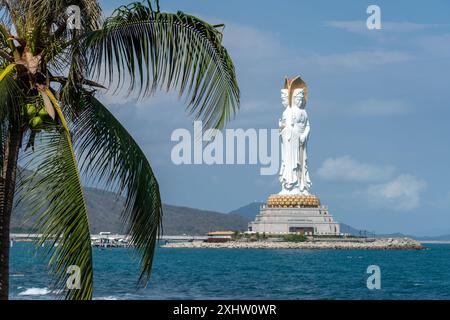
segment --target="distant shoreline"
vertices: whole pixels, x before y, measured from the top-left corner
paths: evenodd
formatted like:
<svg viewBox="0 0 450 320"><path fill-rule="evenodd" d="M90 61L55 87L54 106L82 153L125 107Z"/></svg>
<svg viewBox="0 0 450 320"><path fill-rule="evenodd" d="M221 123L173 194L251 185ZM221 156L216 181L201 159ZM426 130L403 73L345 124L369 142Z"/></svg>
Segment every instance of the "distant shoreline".
<svg viewBox="0 0 450 320"><path fill-rule="evenodd" d="M425 244L450 244L450 240L418 240L420 243Z"/></svg>
<svg viewBox="0 0 450 320"><path fill-rule="evenodd" d="M306 241L297 243L293 242L276 242L266 241L244 242L232 241L228 243L213 243L201 242L208 238L205 236L197 236L177 235L175 236L165 236L159 241L170 241L169 243L160 246L164 248L246 248L276 248L276 244L281 246L281 248L316 249L379 249L409 249L409 245L413 249L420 249L424 247L420 244L450 244L450 240L416 240L409 238L379 238L372 242L360 242L338 241L316 240L313 242ZM40 238L41 235L29 234L24 233L20 234L12 234L11 241L18 242L33 242ZM394 245L387 243L387 239L391 239L403 242ZM114 234L109 236L113 238L127 238L127 235L118 235ZM99 235L93 235L94 238ZM347 245L352 242L351 246ZM408 239L407 243L404 239Z"/></svg>
<svg viewBox="0 0 450 320"><path fill-rule="evenodd" d="M388 238L384 239L376 239L375 241L367 242L362 241L358 242L338 241L311 241L297 242L275 241L252 241L248 242L232 241L220 243L195 241L191 242L177 242L161 245L162 248L197 248L228 249L337 249L350 250L354 249L363 250L417 250L424 249L421 243L415 240L407 238Z"/></svg>

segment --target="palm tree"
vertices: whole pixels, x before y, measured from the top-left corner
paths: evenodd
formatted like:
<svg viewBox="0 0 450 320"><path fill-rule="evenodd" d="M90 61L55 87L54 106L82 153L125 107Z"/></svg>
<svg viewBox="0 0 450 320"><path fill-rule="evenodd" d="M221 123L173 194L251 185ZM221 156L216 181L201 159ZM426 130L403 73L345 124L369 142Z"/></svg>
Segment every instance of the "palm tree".
<svg viewBox="0 0 450 320"><path fill-rule="evenodd" d="M46 246L53 279L52 286L63 289L69 276L67 268L73 265L80 267L81 287L77 290L64 290L66 299L91 299L93 291L93 268L88 216L80 176L87 177L126 198L122 216L134 245L140 254L141 270L139 281L145 285L150 274L155 245L160 229L162 211L158 183L142 150L120 123L96 97L97 91L107 89L120 94L124 85L128 95L133 94L140 98L148 97L158 89L175 89L186 98L188 111L196 119L202 120L206 127L221 128L239 108L239 91L232 61L222 44L222 25L214 26L193 16L180 12L174 14L161 12L158 1L135 3L117 8L110 18L102 20L99 2L92 0L0 0L0 150L0 299L8 299L9 228L14 199L32 204L30 211L36 221L36 230L43 235L40 241L59 245ZM80 10L80 28L76 28L65 12L70 5L76 5ZM35 173L16 182L18 162Z"/></svg>

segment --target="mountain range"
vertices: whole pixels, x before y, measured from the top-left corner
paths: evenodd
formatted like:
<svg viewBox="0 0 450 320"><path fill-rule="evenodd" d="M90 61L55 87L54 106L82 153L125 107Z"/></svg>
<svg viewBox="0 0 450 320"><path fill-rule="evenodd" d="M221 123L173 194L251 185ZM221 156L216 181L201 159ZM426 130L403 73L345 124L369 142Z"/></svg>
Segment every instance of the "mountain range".
<svg viewBox="0 0 450 320"><path fill-rule="evenodd" d="M205 235L207 232L219 230L226 230L245 231L250 220L246 217L238 214L227 214L211 211L164 204L163 207L163 235L178 235L182 234L197 235ZM96 234L103 231L122 234L126 232L126 230L120 216L124 201L116 196L114 193L92 188L85 188L84 190L89 216L90 228L92 233ZM14 207L11 224L11 232L16 233L22 233L31 232L36 219L27 219L25 213L28 205L24 203L19 203Z"/></svg>
<svg viewBox="0 0 450 320"><path fill-rule="evenodd" d="M163 235L179 235L183 234L194 235L205 235L207 232L221 230L243 231L247 230L248 223L253 220L258 212L262 202L253 202L227 213L223 213L180 206L165 204L163 206ZM92 188L84 188L85 196L88 208L91 232L95 234L104 231L122 234L126 232L124 225L120 217L121 209L123 206L123 199L117 197L114 193ZM14 208L11 224L11 231L14 233L20 233L31 232L34 223L34 219L25 220L24 215L26 211L27 204L21 203ZM406 235L399 233L393 234L379 234L378 237L410 237L419 240L450 240L450 234L446 235L431 237L419 237L412 235ZM344 223L341 223L341 232L356 235L364 234L364 231L352 227Z"/></svg>

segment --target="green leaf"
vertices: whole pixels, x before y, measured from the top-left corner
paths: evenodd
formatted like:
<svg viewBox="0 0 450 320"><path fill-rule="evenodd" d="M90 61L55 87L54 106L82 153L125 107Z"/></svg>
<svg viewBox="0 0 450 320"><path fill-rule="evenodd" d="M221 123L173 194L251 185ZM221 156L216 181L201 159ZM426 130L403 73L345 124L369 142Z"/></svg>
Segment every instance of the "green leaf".
<svg viewBox="0 0 450 320"><path fill-rule="evenodd" d="M14 69L15 65L13 62L12 64L10 64L0 72L0 82Z"/></svg>
<svg viewBox="0 0 450 320"><path fill-rule="evenodd" d="M8 72L3 78L0 82L0 154L0 169L3 163L4 149L9 130L12 125L16 125L20 120L20 111L23 104L24 99L24 95L12 77L11 72Z"/></svg>
<svg viewBox="0 0 450 320"><path fill-rule="evenodd" d="M19 202L25 200L32 205L30 216L36 215L38 218L35 227L43 236L39 241L39 245L50 241L51 245L46 247L45 252L51 257L49 262L53 276L52 282L56 288L63 290L67 299L75 299L86 300L92 298L93 284L93 272L91 243L87 210L74 152L69 131L58 105L53 104L64 126L51 131L46 131L40 135L39 142L34 152L29 152L23 156L27 160L26 167L35 168L35 173L24 179L19 186L20 192ZM80 268L80 289L67 290L66 285L69 275L67 271L70 266L76 266Z"/></svg>
<svg viewBox="0 0 450 320"><path fill-rule="evenodd" d="M92 69L92 74L98 78L102 77L110 86L114 84L115 91L120 89L125 83L129 83L129 92L136 90L142 96L153 94L157 88L173 89L178 88L180 96L184 94L188 100L188 110L197 119L203 120L206 127L222 127L239 106L239 92L233 63L225 48L221 45L222 35L215 27L195 17L180 12L173 14L154 11L149 7L139 3L135 3L118 8L111 17L106 20L101 29L88 34L84 43Z"/></svg>
<svg viewBox="0 0 450 320"><path fill-rule="evenodd" d="M124 127L120 123L95 97L84 91L81 100L84 105L85 110L77 121L74 127L76 146L80 160L81 170L85 176L94 178L109 190L116 191L119 196L125 195L125 205L122 216L133 243L141 255L141 272L140 281L145 285L150 275L155 247L162 221L162 207L158 184L149 163L141 149Z"/></svg>

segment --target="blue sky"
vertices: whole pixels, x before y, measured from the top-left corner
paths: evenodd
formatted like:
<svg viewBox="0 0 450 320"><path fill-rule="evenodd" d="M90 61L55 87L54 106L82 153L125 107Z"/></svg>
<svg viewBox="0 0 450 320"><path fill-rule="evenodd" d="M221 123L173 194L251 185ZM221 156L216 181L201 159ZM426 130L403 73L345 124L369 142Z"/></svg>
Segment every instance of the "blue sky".
<svg viewBox="0 0 450 320"><path fill-rule="evenodd" d="M425 2L395 1L251 1L161 0L161 10L172 12L180 10L197 16L212 23L225 23L224 43L235 62L242 97L241 110L227 128L275 129L282 110L279 95L284 76L301 75L309 85L310 95L307 109L310 119L309 165L314 194L319 195L338 221L376 232L400 232L431 235L450 233L450 196L449 175L450 152L447 145L450 134L449 84L450 58L450 2L436 0L430 5ZM163 201L167 203L226 212L253 201L265 201L268 195L279 192L277 176L260 176L260 165L173 165L169 155L175 143L170 141L172 130L179 128L192 129L193 120L185 112L183 101L178 101L176 95L162 92L147 100L138 102L132 99L107 94L101 98L129 130L144 149L160 182ZM380 5L382 30L368 30L365 26L368 4ZM102 1L104 11L110 13L113 7L128 2L116 1Z"/></svg>

